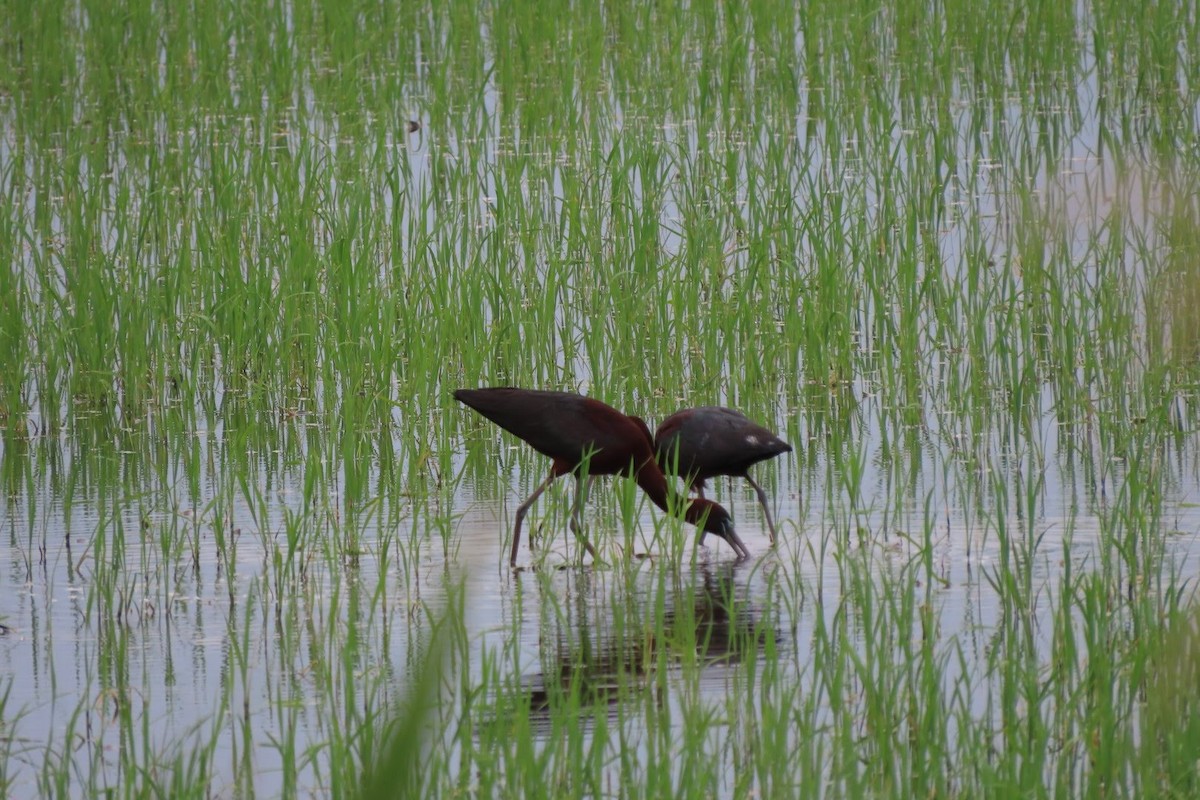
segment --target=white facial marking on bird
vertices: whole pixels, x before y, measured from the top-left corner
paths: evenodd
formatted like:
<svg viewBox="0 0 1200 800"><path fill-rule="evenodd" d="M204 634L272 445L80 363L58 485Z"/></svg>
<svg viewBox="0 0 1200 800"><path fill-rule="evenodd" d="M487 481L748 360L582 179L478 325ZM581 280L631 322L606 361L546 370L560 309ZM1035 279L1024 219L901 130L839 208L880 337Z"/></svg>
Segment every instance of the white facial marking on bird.
<svg viewBox="0 0 1200 800"><path fill-rule="evenodd" d="M744 439L748 445L754 446L758 444L759 442L758 438L754 435L749 435Z"/></svg>

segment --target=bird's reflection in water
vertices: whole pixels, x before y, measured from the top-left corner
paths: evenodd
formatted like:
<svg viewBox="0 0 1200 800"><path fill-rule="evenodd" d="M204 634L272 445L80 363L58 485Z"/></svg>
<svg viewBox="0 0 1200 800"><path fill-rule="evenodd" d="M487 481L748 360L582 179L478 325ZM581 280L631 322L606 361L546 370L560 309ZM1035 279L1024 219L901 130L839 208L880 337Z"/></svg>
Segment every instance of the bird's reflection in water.
<svg viewBox="0 0 1200 800"><path fill-rule="evenodd" d="M723 668L742 661L750 651L761 652L776 630L764 622L764 609L750 598L748 580L753 573L748 564L727 563L715 565L702 563L687 571L654 568L598 572L588 569L535 576L541 617L538 647L542 670L521 680L533 724L548 723L552 711L565 706L615 716L621 701L635 698L660 704L673 676L698 673L702 684L724 678ZM714 693L724 693L725 687L714 685Z"/></svg>

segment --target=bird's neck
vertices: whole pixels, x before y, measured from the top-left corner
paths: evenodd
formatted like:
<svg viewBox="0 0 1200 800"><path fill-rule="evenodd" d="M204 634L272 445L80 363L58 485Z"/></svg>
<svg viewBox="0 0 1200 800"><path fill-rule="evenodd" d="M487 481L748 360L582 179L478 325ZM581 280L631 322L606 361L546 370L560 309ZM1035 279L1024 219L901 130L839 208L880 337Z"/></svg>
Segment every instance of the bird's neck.
<svg viewBox="0 0 1200 800"><path fill-rule="evenodd" d="M710 501L697 499L689 502L686 497L680 496L672 490L664 474L652 458L644 464L637 474L637 483L649 498L662 510L680 516L686 521L694 525L699 525L705 517L710 506L714 504Z"/></svg>
<svg viewBox="0 0 1200 800"><path fill-rule="evenodd" d="M654 461L650 460L637 471L636 480L639 486L651 500L662 510L669 511L670 490L665 476Z"/></svg>

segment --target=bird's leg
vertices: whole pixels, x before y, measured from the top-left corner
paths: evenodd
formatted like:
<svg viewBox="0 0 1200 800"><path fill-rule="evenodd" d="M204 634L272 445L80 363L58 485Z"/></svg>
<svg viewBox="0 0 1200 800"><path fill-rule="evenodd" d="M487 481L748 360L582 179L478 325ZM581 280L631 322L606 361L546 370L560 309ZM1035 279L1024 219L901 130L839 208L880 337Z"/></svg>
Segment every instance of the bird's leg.
<svg viewBox="0 0 1200 800"><path fill-rule="evenodd" d="M756 492L763 509L768 528L771 545L774 546L776 541L776 533L774 524L769 506L768 497L762 488L750 477L746 475L746 479Z"/></svg>
<svg viewBox="0 0 1200 800"><path fill-rule="evenodd" d="M586 536L582 524L582 510L586 497L590 490L594 476L581 477L576 475L576 495L571 514L570 521L571 530L581 542L589 554L595 559L596 553Z"/></svg>
<svg viewBox="0 0 1200 800"><path fill-rule="evenodd" d="M515 515L515 521L510 559L510 566L515 568L517 559L521 528L524 518L529 509L536 500L558 476L552 469L550 474L518 508ZM530 540L530 548L532 553L532 540Z"/></svg>
<svg viewBox="0 0 1200 800"><path fill-rule="evenodd" d="M576 493L572 506L569 524L572 531L577 537L582 536L582 510L588 494L590 493L592 476L584 477L576 475Z"/></svg>

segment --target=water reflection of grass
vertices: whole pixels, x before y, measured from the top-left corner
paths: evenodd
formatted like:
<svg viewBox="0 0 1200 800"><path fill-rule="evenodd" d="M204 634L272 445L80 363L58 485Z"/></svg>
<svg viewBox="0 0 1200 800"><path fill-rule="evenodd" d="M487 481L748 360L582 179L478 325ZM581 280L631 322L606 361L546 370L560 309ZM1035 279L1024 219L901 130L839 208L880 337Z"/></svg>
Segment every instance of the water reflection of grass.
<svg viewBox="0 0 1200 800"><path fill-rule="evenodd" d="M528 712L536 723L551 727L558 706L567 701L577 703L581 712L606 713L612 723L618 715L617 705L637 696L645 685L656 686L656 692L664 691L668 683L655 674L658 669L679 670L708 674L714 666L730 667L741 662L746 650L762 651L765 637L776 632L760 628L761 609L756 609L746 590L737 588L736 569L732 563L716 568L706 562L698 567L694 579L664 571L640 578L629 587L632 597L619 590L616 597L588 585L604 577L583 571L568 576L566 581L541 580L540 590L547 593L546 608L560 608L549 596L565 588L574 598L560 614L549 614L542 624L540 670L527 678ZM589 594L600 603L589 603Z"/></svg>
<svg viewBox="0 0 1200 800"><path fill-rule="evenodd" d="M10 3L0 39L0 525L0 660L10 678L0 694L0 794L189 796L352 792L371 763L394 765L418 794L1191 796L1195 780L1189 663L1194 567L1187 558L1197 485L1197 16L1190 4L854 3L649 4L403 3L131 4ZM467 424L451 407L452 387L502 383L581 390L655 421L685 405L733 404L799 446L793 458L764 470L781 500L781 550L754 563L734 599L685 578L691 543L682 529L649 525L628 485L601 494L589 522L612 552L651 552L593 577L509 576L490 559L506 525L497 503L537 477L536 456ZM758 529L752 500L719 484L744 532ZM385 756L390 711L419 705ZM448 587L464 564L475 582L463 600ZM471 516L482 507L497 523L473 539Z"/></svg>

